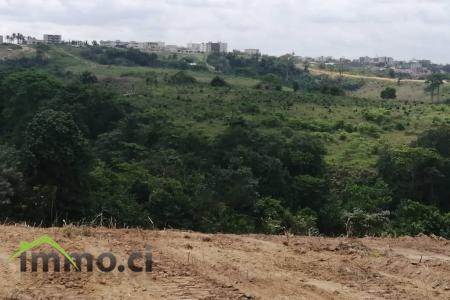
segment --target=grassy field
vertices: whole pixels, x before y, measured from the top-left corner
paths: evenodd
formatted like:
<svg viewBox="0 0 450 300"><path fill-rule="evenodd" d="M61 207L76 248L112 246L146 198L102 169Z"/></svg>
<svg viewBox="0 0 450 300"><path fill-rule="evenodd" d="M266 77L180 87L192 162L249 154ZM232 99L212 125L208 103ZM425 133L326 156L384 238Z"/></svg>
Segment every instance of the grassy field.
<svg viewBox="0 0 450 300"><path fill-rule="evenodd" d="M397 89L397 100L402 101L425 102L430 102L431 100L430 95L424 91L425 87L425 83L424 80L405 79L398 84L398 79L355 74L344 73L342 76L348 78L364 80L365 84L362 88L354 92L349 95L361 98L376 99L380 99L380 93L387 87L391 87ZM310 70L311 72L318 75L322 74L334 77L340 76L339 73L326 70L322 70L315 68ZM446 82L441 90L441 99L450 99L450 86L449 82Z"/></svg>

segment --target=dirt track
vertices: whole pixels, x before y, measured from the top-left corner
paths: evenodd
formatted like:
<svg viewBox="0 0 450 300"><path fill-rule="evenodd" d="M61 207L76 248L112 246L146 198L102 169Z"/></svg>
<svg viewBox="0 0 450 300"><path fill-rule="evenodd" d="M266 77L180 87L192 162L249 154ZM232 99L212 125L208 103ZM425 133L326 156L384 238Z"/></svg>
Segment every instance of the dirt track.
<svg viewBox="0 0 450 300"><path fill-rule="evenodd" d="M321 238L250 235L248 236L222 235L207 235L189 232L92 229L39 229L0 226L0 299L7 299L450 299L450 241L427 237L391 239L379 239L367 238L358 240ZM96 270L92 273L19 273L19 260L11 262L7 259L19 246L20 241L30 241L44 234L48 234L70 252L88 251L95 255L110 251L116 255L119 261L135 250L143 250L147 242L153 245L154 273L120 273L116 271L106 274ZM46 250L47 246L42 246L41 250Z"/></svg>

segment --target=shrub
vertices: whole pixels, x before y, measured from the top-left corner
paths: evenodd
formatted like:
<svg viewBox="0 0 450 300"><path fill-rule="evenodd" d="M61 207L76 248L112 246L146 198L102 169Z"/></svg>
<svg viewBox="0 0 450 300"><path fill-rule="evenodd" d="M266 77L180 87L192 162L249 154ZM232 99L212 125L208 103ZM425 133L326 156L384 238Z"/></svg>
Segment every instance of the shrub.
<svg viewBox="0 0 450 300"><path fill-rule="evenodd" d="M372 213L367 212L359 208L357 208L352 211L343 213L342 218L345 223L346 231L348 237L353 236L362 236L372 234L381 234L386 228L386 224L388 223L390 214L389 211L383 211Z"/></svg>
<svg viewBox="0 0 450 300"><path fill-rule="evenodd" d="M390 112L387 110L383 108L376 108L372 109L366 110L363 113L363 117L368 121L374 122L375 123L379 125L387 123L389 120L389 116Z"/></svg>
<svg viewBox="0 0 450 300"><path fill-rule="evenodd" d="M397 233L405 235L430 234L434 234L446 237L449 237L450 233L450 220L449 216L444 215L435 207L422 204L414 201L409 200L401 203L396 212L396 222L395 226Z"/></svg>
<svg viewBox="0 0 450 300"><path fill-rule="evenodd" d="M358 130L360 133L360 134L375 138L379 138L380 137L381 129L377 126L372 124L366 123L360 123L358 126Z"/></svg>
<svg viewBox="0 0 450 300"><path fill-rule="evenodd" d="M290 229L293 234L302 235L315 236L319 234L319 231L317 225L317 218L318 220L316 213L312 210L307 208L299 211L292 219L293 221L291 229Z"/></svg>
<svg viewBox="0 0 450 300"><path fill-rule="evenodd" d="M387 87L382 91L380 95L382 99L396 99L397 97L396 93L396 89L395 88Z"/></svg>
<svg viewBox="0 0 450 300"><path fill-rule="evenodd" d="M222 78L218 76L214 77L210 83L211 86L216 87L224 87L228 86L228 83Z"/></svg>
<svg viewBox="0 0 450 300"><path fill-rule="evenodd" d="M192 76L183 71L181 71L177 73L169 77L168 83L179 85L184 85L193 84L197 83L197 80Z"/></svg>

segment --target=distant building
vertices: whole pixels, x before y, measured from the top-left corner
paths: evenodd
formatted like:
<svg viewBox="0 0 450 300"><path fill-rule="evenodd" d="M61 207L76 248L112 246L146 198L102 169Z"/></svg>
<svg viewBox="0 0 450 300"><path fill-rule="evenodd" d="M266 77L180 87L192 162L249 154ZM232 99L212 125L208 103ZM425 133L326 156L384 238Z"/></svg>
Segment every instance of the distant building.
<svg viewBox="0 0 450 300"><path fill-rule="evenodd" d="M115 40L117 41L100 41L100 45L104 47L114 48L119 47L117 48L122 48L127 47L129 43L127 42L123 42L119 40Z"/></svg>
<svg viewBox="0 0 450 300"><path fill-rule="evenodd" d="M423 60L419 60L419 63L423 66L430 66L432 64L431 60L427 60L421 59Z"/></svg>
<svg viewBox="0 0 450 300"><path fill-rule="evenodd" d="M192 52L193 53L203 53L207 52L207 44L205 43L188 43L187 46L188 51Z"/></svg>
<svg viewBox="0 0 450 300"><path fill-rule="evenodd" d="M208 42L206 45L206 52L209 53L227 53L228 51L228 45L227 43L217 42Z"/></svg>
<svg viewBox="0 0 450 300"><path fill-rule="evenodd" d="M363 57L360 57L359 60L360 64L363 64L364 65L373 63L373 59L367 56Z"/></svg>
<svg viewBox="0 0 450 300"><path fill-rule="evenodd" d="M74 47L85 47L87 45L87 41L75 40L73 40L69 42L70 45Z"/></svg>
<svg viewBox="0 0 450 300"><path fill-rule="evenodd" d="M3 44L3 37L4 36L0 35L0 44Z"/></svg>
<svg viewBox="0 0 450 300"><path fill-rule="evenodd" d="M321 56L317 58L316 57L315 61L320 63L333 62L334 60L335 59L331 56Z"/></svg>
<svg viewBox="0 0 450 300"><path fill-rule="evenodd" d="M250 55L260 55L260 50L258 49L245 49L244 52L245 54Z"/></svg>
<svg viewBox="0 0 450 300"><path fill-rule="evenodd" d="M111 48L116 47L117 42L121 42L119 41L104 41L102 40L99 42L100 46L105 47L109 47Z"/></svg>
<svg viewBox="0 0 450 300"><path fill-rule="evenodd" d="M156 42L149 42L145 43L145 50L155 52L159 52L164 50L165 48L165 43L160 41Z"/></svg>
<svg viewBox="0 0 450 300"><path fill-rule="evenodd" d="M139 43L134 41L131 41L127 43L126 48L135 49L137 49L142 50L144 46L143 43Z"/></svg>
<svg viewBox="0 0 450 300"><path fill-rule="evenodd" d="M61 35L58 35L44 34L44 39L43 37L44 43L49 44L58 44L62 42L62 38Z"/></svg>
<svg viewBox="0 0 450 300"><path fill-rule="evenodd" d="M29 37L31 36L27 37L25 43L28 45L34 45L40 43L44 43L44 40L39 40L33 37Z"/></svg>
<svg viewBox="0 0 450 300"><path fill-rule="evenodd" d="M391 57L378 57L374 59L374 63L379 64L383 64L389 66L393 65L394 61L395 60Z"/></svg>
<svg viewBox="0 0 450 300"><path fill-rule="evenodd" d="M179 49L179 47L175 45L166 45L165 47L165 51L173 53L177 53Z"/></svg>

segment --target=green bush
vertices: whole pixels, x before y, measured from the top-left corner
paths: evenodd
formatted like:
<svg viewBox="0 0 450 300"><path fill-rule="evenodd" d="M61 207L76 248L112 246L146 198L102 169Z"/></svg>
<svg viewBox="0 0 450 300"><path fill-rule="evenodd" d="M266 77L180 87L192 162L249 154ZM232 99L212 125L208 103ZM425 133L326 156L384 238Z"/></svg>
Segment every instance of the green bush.
<svg viewBox="0 0 450 300"><path fill-rule="evenodd" d="M395 214L396 215L395 228L397 233L403 235L433 234L445 237L450 237L450 215L444 215L435 207L422 204L414 201L409 200L401 203L398 208Z"/></svg>
<svg viewBox="0 0 450 300"><path fill-rule="evenodd" d="M383 99L396 99L397 97L396 93L396 89L395 88L387 87L381 92L380 97Z"/></svg>
<svg viewBox="0 0 450 300"><path fill-rule="evenodd" d="M360 134L375 138L379 138L382 131L379 127L373 124L367 123L360 123L358 126L358 131Z"/></svg>
<svg viewBox="0 0 450 300"><path fill-rule="evenodd" d="M370 121L380 125L387 123L389 121L390 113L389 111L383 108L373 108L375 109L370 109L363 111L363 117L368 121Z"/></svg>
<svg viewBox="0 0 450 300"><path fill-rule="evenodd" d="M183 71L181 71L169 77L168 81L170 84L177 85L186 85L193 84L197 83L197 80L192 76Z"/></svg>
<svg viewBox="0 0 450 300"><path fill-rule="evenodd" d="M210 85L214 87L224 87L228 86L228 83L221 77L217 76L215 77L211 80Z"/></svg>

